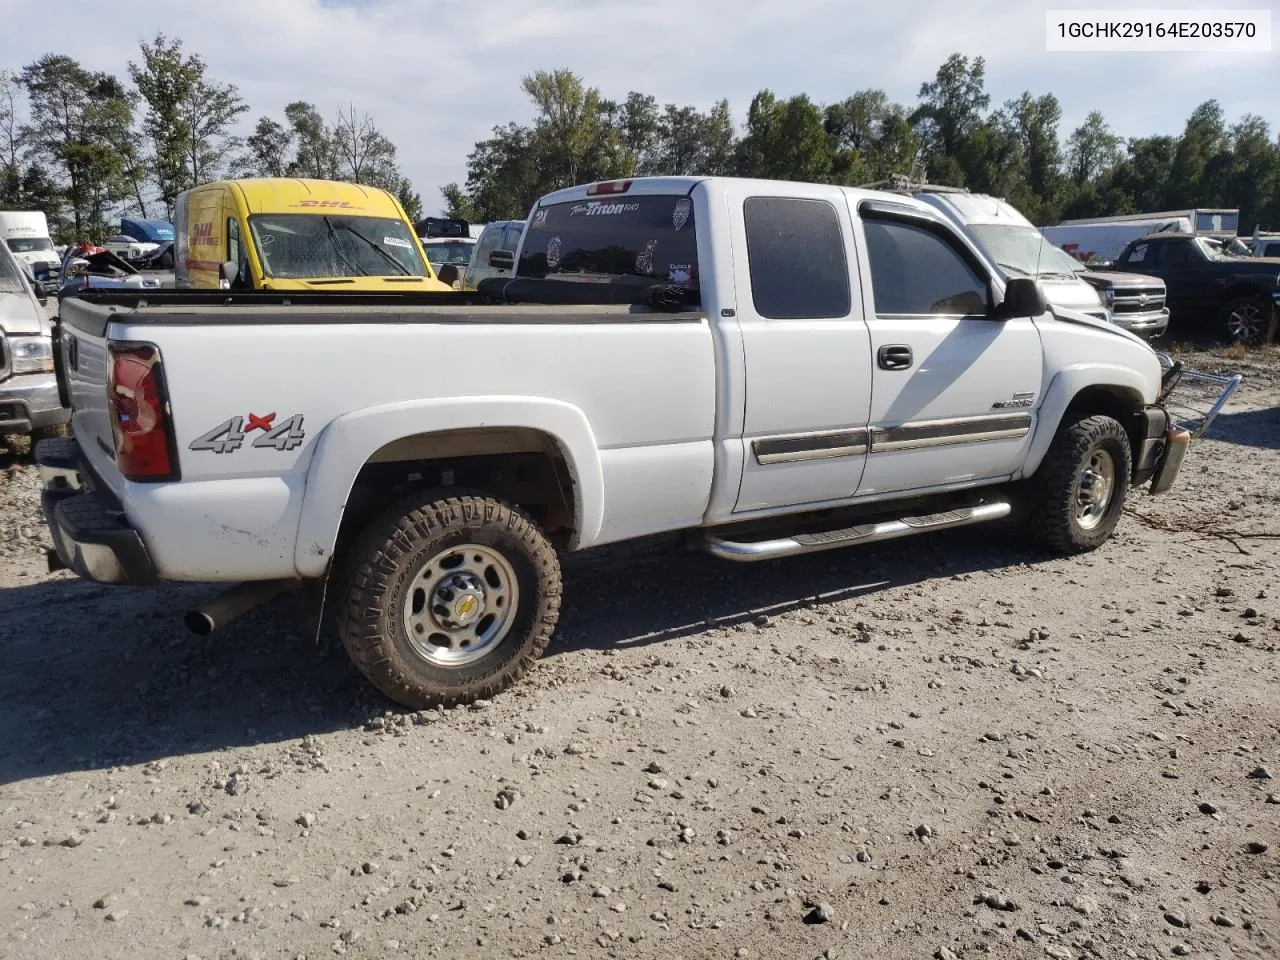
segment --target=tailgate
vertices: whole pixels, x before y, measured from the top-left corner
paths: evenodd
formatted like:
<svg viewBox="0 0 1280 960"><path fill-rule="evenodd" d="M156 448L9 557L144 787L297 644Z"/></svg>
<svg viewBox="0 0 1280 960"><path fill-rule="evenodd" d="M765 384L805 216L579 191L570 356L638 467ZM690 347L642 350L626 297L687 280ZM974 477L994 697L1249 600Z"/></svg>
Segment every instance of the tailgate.
<svg viewBox="0 0 1280 960"><path fill-rule="evenodd" d="M60 327L55 362L60 389L64 395L62 400L73 410L72 423L75 436L85 454L98 469L103 481L118 493L123 479L115 469L101 469L114 466L114 441L107 408L107 327L115 312L109 308L70 297L63 300L60 306Z"/></svg>

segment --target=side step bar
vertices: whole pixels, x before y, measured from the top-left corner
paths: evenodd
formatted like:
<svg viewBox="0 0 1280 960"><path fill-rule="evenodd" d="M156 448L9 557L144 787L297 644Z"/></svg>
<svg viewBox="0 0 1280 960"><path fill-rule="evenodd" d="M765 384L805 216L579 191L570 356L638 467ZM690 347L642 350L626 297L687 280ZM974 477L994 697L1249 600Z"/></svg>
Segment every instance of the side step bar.
<svg viewBox="0 0 1280 960"><path fill-rule="evenodd" d="M718 558L742 562L749 562L787 557L853 545L878 542L933 531L948 529L1001 519L1010 515L1012 507L1008 502L1001 501L929 515L906 517L816 533L804 533L776 539L755 541L734 541L715 536L706 536L702 548Z"/></svg>

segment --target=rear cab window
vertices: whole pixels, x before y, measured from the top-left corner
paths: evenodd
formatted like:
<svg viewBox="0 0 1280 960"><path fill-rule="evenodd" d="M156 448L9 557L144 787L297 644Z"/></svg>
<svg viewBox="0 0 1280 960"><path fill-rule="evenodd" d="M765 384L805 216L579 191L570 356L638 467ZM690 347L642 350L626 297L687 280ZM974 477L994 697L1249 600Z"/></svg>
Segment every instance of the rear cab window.
<svg viewBox="0 0 1280 960"><path fill-rule="evenodd" d="M745 200L743 210L753 305L760 316L772 320L838 318L846 317L851 311L851 295L847 256L842 235L840 219L832 205L824 200L770 197L753 197Z"/></svg>
<svg viewBox="0 0 1280 960"><path fill-rule="evenodd" d="M516 273L521 277L553 280L676 285L696 292L698 288L698 259L693 202L689 195L643 194L630 195L625 193L552 204L536 209L529 221Z"/></svg>

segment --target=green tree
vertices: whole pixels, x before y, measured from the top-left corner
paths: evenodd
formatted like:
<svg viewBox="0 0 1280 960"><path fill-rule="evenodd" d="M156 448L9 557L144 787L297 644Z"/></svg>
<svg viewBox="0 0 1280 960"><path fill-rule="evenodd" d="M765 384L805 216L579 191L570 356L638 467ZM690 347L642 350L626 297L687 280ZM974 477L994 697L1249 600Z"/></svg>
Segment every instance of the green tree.
<svg viewBox="0 0 1280 960"><path fill-rule="evenodd" d="M1062 114L1061 106L1053 93L1034 98L1028 90L1017 99L1006 102L1002 112L1002 120L1006 133L1019 145L1020 163L1016 172L1021 182L1010 194L1026 200L1018 207L1035 205L1035 217L1029 209L1023 211L1037 223L1051 218L1051 205L1060 188L1062 157L1058 128Z"/></svg>
<svg viewBox="0 0 1280 960"><path fill-rule="evenodd" d="M245 139L245 151L235 162L233 168L237 176L286 177L293 150L294 132L271 118L263 116L258 119L253 133Z"/></svg>
<svg viewBox="0 0 1280 960"><path fill-rule="evenodd" d="M1229 168L1223 177L1221 197L1224 204L1240 208L1240 227L1242 232L1252 233L1269 201L1280 198L1280 145L1272 141L1268 124L1259 116L1247 114L1229 129L1227 136L1229 147Z"/></svg>
<svg viewBox="0 0 1280 960"><path fill-rule="evenodd" d="M286 166L286 175L320 179L335 180L339 178L339 160L333 132L313 104L296 100L285 107L285 116L295 152Z"/></svg>
<svg viewBox="0 0 1280 960"><path fill-rule="evenodd" d="M226 167L223 161L236 142L230 131L240 116L249 110L233 84L221 84L208 79L206 63L197 55L183 55L181 39L170 40L158 32L153 42L140 43L141 63L129 62L129 74L146 106L142 127L148 143L148 165L167 210L171 211L177 194L197 184L214 179Z"/></svg>
<svg viewBox="0 0 1280 960"><path fill-rule="evenodd" d="M990 97L985 91L985 59L977 56L973 61L957 53L950 56L936 72L934 80L923 83L917 93L922 104L911 114L911 122L921 140L930 170L930 179L937 179L934 175L935 168L950 179L965 172L959 161L963 146L973 130L983 122L983 113L989 105Z"/></svg>
<svg viewBox="0 0 1280 960"><path fill-rule="evenodd" d="M127 141L132 123L132 104L123 85L110 74L86 71L75 59L61 55L48 54L24 68L20 78L30 100L30 120L21 132L35 159L45 161L65 178L66 194L76 234L98 240L106 233L106 216L111 206L129 195L128 162L113 145Z"/></svg>
<svg viewBox="0 0 1280 960"><path fill-rule="evenodd" d="M1067 168L1070 179L1079 187L1094 181L1117 164L1120 158L1122 139L1113 132L1101 113L1095 110L1089 114L1083 124L1074 130L1067 141Z"/></svg>
<svg viewBox="0 0 1280 960"><path fill-rule="evenodd" d="M447 185L441 189L444 204L443 215L448 218L455 218L478 223L485 219L479 214L471 198L465 193L460 185L455 182Z"/></svg>
<svg viewBox="0 0 1280 960"><path fill-rule="evenodd" d="M537 138L543 171L550 174L557 185L568 186L596 178L602 170L620 161L626 166L617 132L608 122L599 90L585 86L580 78L570 70L559 69L552 71L539 71L522 79L522 89L533 101L537 109L533 130Z"/></svg>
<svg viewBox="0 0 1280 960"><path fill-rule="evenodd" d="M1168 208L1169 188L1174 159L1178 145L1178 138L1167 136L1131 138L1126 146L1126 154L1113 169L1110 178L1111 186L1129 198L1137 210L1155 212Z"/></svg>
<svg viewBox="0 0 1280 960"><path fill-rule="evenodd" d="M740 175L772 179L815 182L827 182L832 172L832 157L822 110L805 95L798 95L781 102L769 89L757 94L749 108L745 133L738 145L736 167Z"/></svg>
<svg viewBox="0 0 1280 960"><path fill-rule="evenodd" d="M1217 205L1223 201L1222 188L1223 176L1230 167L1230 147L1222 108L1215 99L1200 104L1192 113L1177 146L1170 174L1168 202L1175 207L1192 207L1200 205Z"/></svg>
<svg viewBox="0 0 1280 960"><path fill-rule="evenodd" d="M841 102L827 106L824 112L824 127L829 138L832 155L832 178L834 182L850 185L882 180L893 174L908 174L915 159L920 146L902 105L890 102L884 90L872 89L858 92Z"/></svg>

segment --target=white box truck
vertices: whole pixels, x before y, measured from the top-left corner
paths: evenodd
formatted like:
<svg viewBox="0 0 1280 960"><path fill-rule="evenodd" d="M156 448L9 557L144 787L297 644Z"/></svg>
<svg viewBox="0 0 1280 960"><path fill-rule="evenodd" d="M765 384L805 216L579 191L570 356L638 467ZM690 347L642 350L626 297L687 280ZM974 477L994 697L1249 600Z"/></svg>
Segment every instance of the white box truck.
<svg viewBox="0 0 1280 960"><path fill-rule="evenodd" d="M42 211L0 211L0 238L31 277L37 281L46 294L56 293L60 262L50 235L47 219Z"/></svg>

